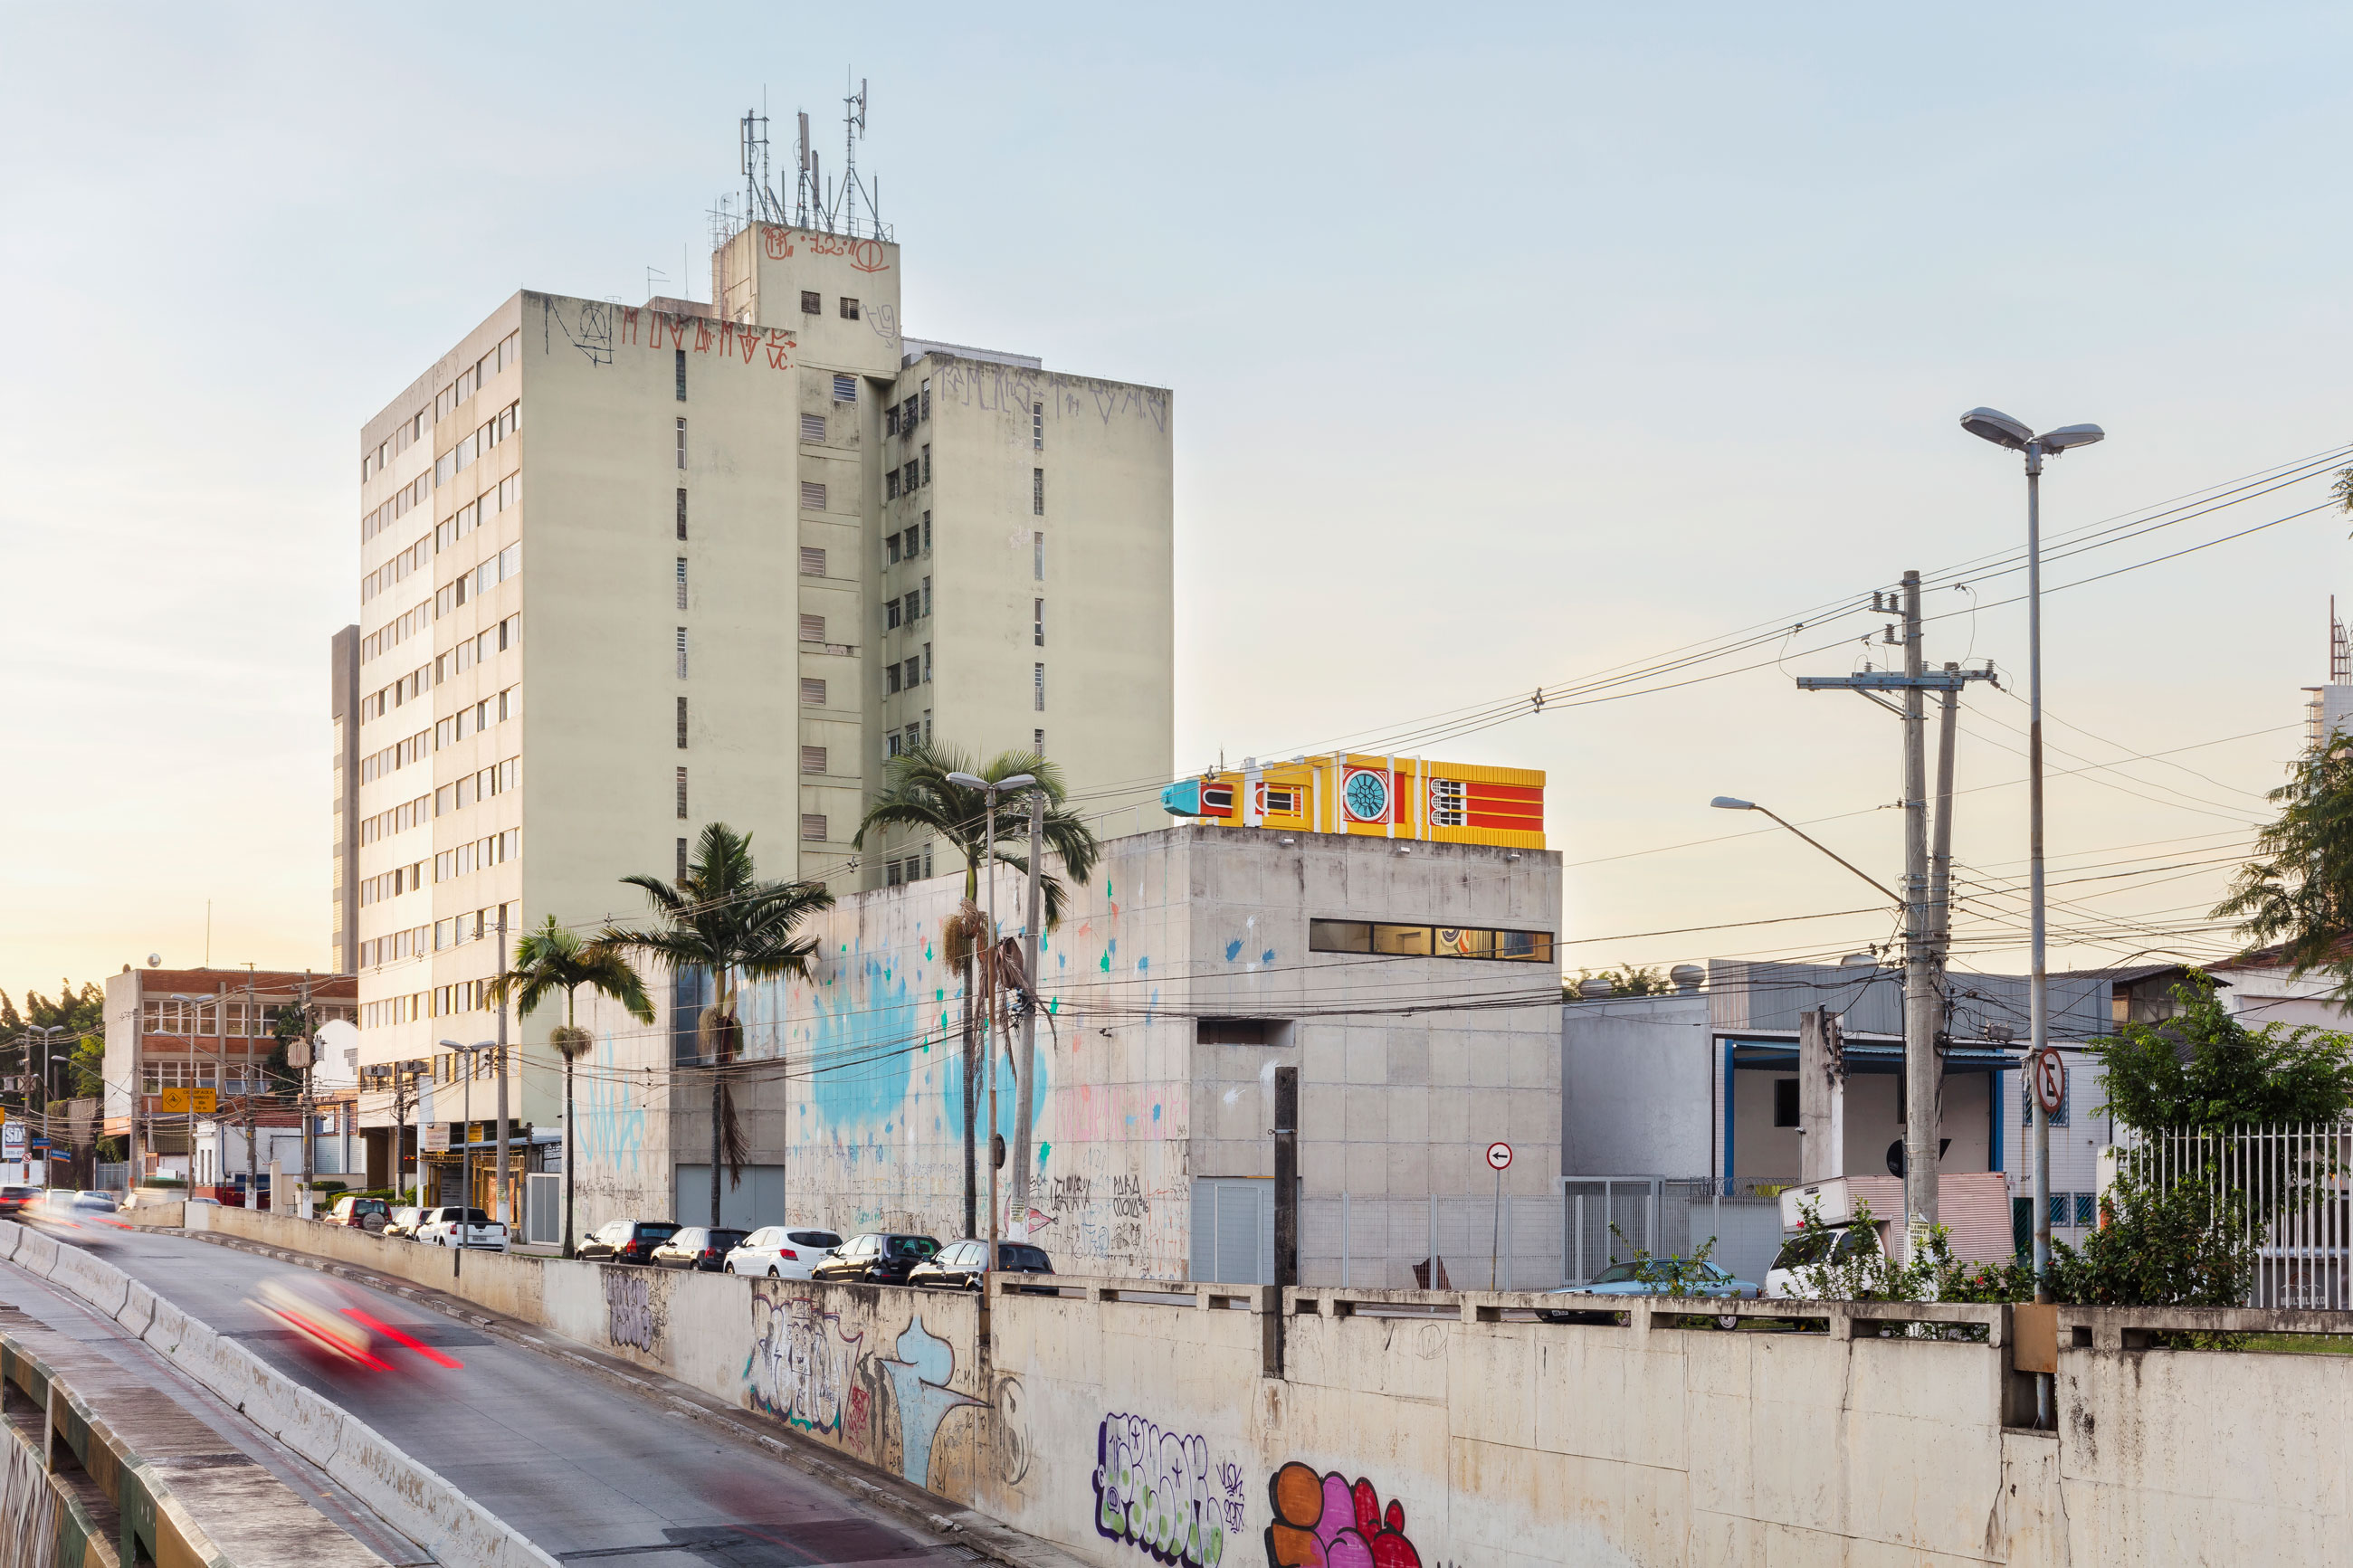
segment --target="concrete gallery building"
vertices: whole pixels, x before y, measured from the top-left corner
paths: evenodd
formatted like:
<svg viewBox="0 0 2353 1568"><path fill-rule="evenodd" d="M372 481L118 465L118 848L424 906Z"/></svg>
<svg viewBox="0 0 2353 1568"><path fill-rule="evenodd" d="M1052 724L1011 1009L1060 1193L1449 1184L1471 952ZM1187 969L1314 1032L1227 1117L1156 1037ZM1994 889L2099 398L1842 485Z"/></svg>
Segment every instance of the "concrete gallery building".
<svg viewBox="0 0 2353 1568"><path fill-rule="evenodd" d="M1172 398L1167 390L1046 371L1038 359L918 341L901 333L902 249L890 240L754 223L712 254L712 303L659 298L639 308L524 290L499 305L364 426L359 444L359 620L332 642L337 796L333 924L340 960L358 973L363 1064L400 1063L414 1120L454 1121L466 1068L437 1042L492 1037L483 984L500 969L496 931L640 912L625 874L674 875L702 824L721 820L752 834L763 876L825 878L844 894L930 876L936 848L923 834L898 833L854 856L849 841L892 755L932 737L984 755L1016 747L1057 758L1074 793L1102 801L1124 787L1145 800L1172 770ZM551 1129L559 1116L561 1071L543 1042L554 1016L512 1024L514 1120ZM388 1129L394 1096L373 1089L363 1118ZM477 1121L495 1098L487 1058L472 1086Z"/></svg>
<svg viewBox="0 0 2353 1568"><path fill-rule="evenodd" d="M1029 1236L1066 1272L1228 1281L1272 1279L1274 1068L1298 1068L1302 1279L1311 1283L1410 1287L1434 1254L1452 1283L1550 1285L1560 1279L1558 855L1540 849L1196 825L1118 837L1040 948L1041 1020L1031 1097L1036 1121L1026 1204L1013 1191L1014 1152L1000 1180L1006 1234ZM813 979L745 988L746 1060L732 1070L753 1163L722 1202L727 1224L818 1223L840 1231L907 1228L946 1240L962 1235L965 981L940 960L939 931L963 894L960 873L852 895L814 923L819 950ZM600 1004L581 1080L579 1226L634 1214L706 1217L712 1140L707 1079L682 1079L673 1097L668 1068L694 1058L693 1012L674 1008L659 1036ZM994 1052L997 1128L1013 1146L1017 1094L1004 1042ZM1005 870L996 898L1006 930L1019 930L1020 878ZM1515 1159L1499 1179L1484 1157L1493 1142L1513 1143Z"/></svg>

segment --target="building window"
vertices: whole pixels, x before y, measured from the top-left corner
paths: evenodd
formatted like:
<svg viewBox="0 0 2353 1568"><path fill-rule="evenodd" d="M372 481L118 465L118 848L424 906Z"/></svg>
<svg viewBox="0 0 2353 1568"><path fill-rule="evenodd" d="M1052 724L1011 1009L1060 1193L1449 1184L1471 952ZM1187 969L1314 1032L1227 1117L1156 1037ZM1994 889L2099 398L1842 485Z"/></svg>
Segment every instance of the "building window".
<svg viewBox="0 0 2353 1568"><path fill-rule="evenodd" d="M822 310L821 295L819 291L812 290L801 290L800 295L800 306L802 313L811 315L820 314Z"/></svg>
<svg viewBox="0 0 2353 1568"><path fill-rule="evenodd" d="M800 837L803 841L822 842L828 839L828 824L826 816L822 814L803 813L800 819Z"/></svg>
<svg viewBox="0 0 2353 1568"><path fill-rule="evenodd" d="M800 701L804 706L822 707L827 705L827 682L822 679L803 678L800 682Z"/></svg>
<svg viewBox="0 0 2353 1568"><path fill-rule="evenodd" d="M900 755L902 751L902 742L900 734L895 729L886 732L884 759L886 762Z"/></svg>
<svg viewBox="0 0 2353 1568"><path fill-rule="evenodd" d="M860 319L860 309L859 300L849 297L841 297L839 302L839 312L841 319L854 321Z"/></svg>
<svg viewBox="0 0 2353 1568"><path fill-rule="evenodd" d="M1773 1081L1774 1109L1773 1125L1778 1128L1794 1128L1799 1126L1799 1080L1794 1078L1778 1079Z"/></svg>
<svg viewBox="0 0 2353 1568"><path fill-rule="evenodd" d="M902 475L902 490L910 496L921 486L921 468L917 462L911 459L904 467Z"/></svg>
<svg viewBox="0 0 2353 1568"><path fill-rule="evenodd" d="M676 749L688 749L689 718L689 699L681 694L676 700Z"/></svg>
<svg viewBox="0 0 2353 1568"><path fill-rule="evenodd" d="M676 489L676 538L683 542L688 536L688 512L687 489L681 486Z"/></svg>
<svg viewBox="0 0 2353 1568"><path fill-rule="evenodd" d="M1044 516L1044 471L1042 468L1033 468L1033 515Z"/></svg>
<svg viewBox="0 0 2353 1568"><path fill-rule="evenodd" d="M922 679L920 659L911 656L905 662L903 668L903 679L905 687L912 689L919 684Z"/></svg>
<svg viewBox="0 0 2353 1568"><path fill-rule="evenodd" d="M682 349L674 350L675 401L687 401L687 353Z"/></svg>
<svg viewBox="0 0 2353 1568"><path fill-rule="evenodd" d="M1033 449L1043 451L1043 403L1033 404Z"/></svg>
<svg viewBox="0 0 2353 1568"><path fill-rule="evenodd" d="M1045 690L1045 665L1041 662L1033 665L1033 710L1043 712L1046 704Z"/></svg>
<svg viewBox="0 0 2353 1568"><path fill-rule="evenodd" d="M1044 579L1045 536L1042 531L1033 531L1033 579L1041 583Z"/></svg>
<svg viewBox="0 0 2353 1568"><path fill-rule="evenodd" d="M897 662L886 666L886 695L896 694L902 689L902 668Z"/></svg>
<svg viewBox="0 0 2353 1568"><path fill-rule="evenodd" d="M1033 646L1041 647L1045 646L1044 626L1044 599L1036 597L1033 601ZM681 562L681 573L684 566Z"/></svg>
<svg viewBox="0 0 2353 1568"><path fill-rule="evenodd" d="M687 420L682 416L676 419L676 467L682 471L687 467Z"/></svg>
<svg viewBox="0 0 2353 1568"><path fill-rule="evenodd" d="M1309 952L1551 963L1555 938L1547 931L1483 930L1311 919Z"/></svg>
<svg viewBox="0 0 2353 1568"><path fill-rule="evenodd" d="M920 417L927 422L931 413L931 386L930 378L926 377L922 380L920 385Z"/></svg>
<svg viewBox="0 0 2353 1568"><path fill-rule="evenodd" d="M921 447L921 483L927 487L932 479L931 446L927 443Z"/></svg>
<svg viewBox="0 0 2353 1568"><path fill-rule="evenodd" d="M827 552L822 548L803 546L799 550L799 573L803 575L821 578L826 575L827 561Z"/></svg>
<svg viewBox="0 0 2353 1568"><path fill-rule="evenodd" d="M803 442L822 443L827 439L827 418L822 413L803 413L800 416L800 436Z"/></svg>
<svg viewBox="0 0 2353 1568"><path fill-rule="evenodd" d="M826 747L803 745L800 750L800 771L806 774L822 774L827 772L828 752Z"/></svg>
<svg viewBox="0 0 2353 1568"><path fill-rule="evenodd" d="M688 679L688 627L681 626L676 629L676 678L681 679Z"/></svg>
<svg viewBox="0 0 2353 1568"><path fill-rule="evenodd" d="M927 576L923 579L921 590L921 613L923 616L928 616L932 610L932 579Z"/></svg>
<svg viewBox="0 0 2353 1568"><path fill-rule="evenodd" d="M845 374L836 374L832 378L832 392L834 400L839 403L854 404L857 400L857 381L855 375Z"/></svg>
<svg viewBox="0 0 2353 1568"><path fill-rule="evenodd" d="M902 492L902 475L895 467L885 472L886 489L886 500L898 499ZM897 536L893 535L894 546Z"/></svg>
<svg viewBox="0 0 2353 1568"><path fill-rule="evenodd" d="M682 882L686 878L688 867L689 839L681 837L676 839L675 844L676 865L675 877L677 880Z"/></svg>
<svg viewBox="0 0 2353 1568"><path fill-rule="evenodd" d="M923 513L922 532L922 542L924 552L928 553L932 547L932 513L927 510Z"/></svg>
<svg viewBox="0 0 2353 1568"><path fill-rule="evenodd" d="M688 558L677 557L675 563L675 591L677 610L683 611L688 608Z"/></svg>
<svg viewBox="0 0 2353 1568"><path fill-rule="evenodd" d="M822 511L827 508L827 486L822 482L802 481L800 485L800 503L804 510Z"/></svg>
<svg viewBox="0 0 2353 1568"><path fill-rule="evenodd" d="M688 770L685 766L680 766L675 769L676 815L679 820L686 820L689 815Z"/></svg>
<svg viewBox="0 0 2353 1568"><path fill-rule="evenodd" d="M1033 730L1033 752L1037 754L1043 756L1045 746L1045 731L1041 728Z"/></svg>
<svg viewBox="0 0 2353 1568"><path fill-rule="evenodd" d="M804 643L823 644L826 640L826 621L823 616L804 614L799 616L799 638Z"/></svg>
<svg viewBox="0 0 2353 1568"><path fill-rule="evenodd" d="M902 623L902 602L895 597L885 602L883 629L886 631L899 627Z"/></svg>
<svg viewBox="0 0 2353 1568"><path fill-rule="evenodd" d="M894 532L887 537L886 542L887 563L898 563L902 558L902 535Z"/></svg>
<svg viewBox="0 0 2353 1568"><path fill-rule="evenodd" d="M926 684L933 679L933 646L927 642L923 648L923 679Z"/></svg>

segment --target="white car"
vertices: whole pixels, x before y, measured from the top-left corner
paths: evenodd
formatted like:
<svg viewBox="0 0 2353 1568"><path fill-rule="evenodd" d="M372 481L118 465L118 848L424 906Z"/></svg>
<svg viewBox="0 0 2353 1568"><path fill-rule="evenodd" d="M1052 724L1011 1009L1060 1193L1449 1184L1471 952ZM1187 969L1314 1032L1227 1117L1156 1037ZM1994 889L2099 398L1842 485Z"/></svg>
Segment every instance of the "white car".
<svg viewBox="0 0 2353 1568"><path fill-rule="evenodd" d="M833 1232L807 1226L778 1226L757 1228L726 1256L723 1271L738 1275L803 1279L811 1279L810 1268L841 1244L841 1238Z"/></svg>
<svg viewBox="0 0 2353 1568"><path fill-rule="evenodd" d="M509 1248L508 1227L477 1208L446 1206L424 1210L411 1238L420 1244L447 1247L506 1252Z"/></svg>

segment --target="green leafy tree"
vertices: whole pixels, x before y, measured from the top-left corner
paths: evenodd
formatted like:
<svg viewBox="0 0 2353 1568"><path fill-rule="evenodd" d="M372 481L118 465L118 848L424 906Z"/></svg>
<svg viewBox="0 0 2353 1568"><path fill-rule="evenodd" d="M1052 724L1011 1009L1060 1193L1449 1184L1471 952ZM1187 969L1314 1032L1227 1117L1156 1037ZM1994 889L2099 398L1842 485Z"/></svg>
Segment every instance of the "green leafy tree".
<svg viewBox="0 0 2353 1568"><path fill-rule="evenodd" d="M817 942L797 932L803 921L833 904L833 894L819 881L761 880L751 850L751 837L713 822L702 831L684 874L673 884L649 875L633 875L621 880L646 892L659 923L636 927L608 923L590 944L594 952L636 956L662 963L673 973L696 969L711 975L714 999L698 1023L701 1054L710 1059L712 1081L711 1226L721 1224L721 1167L726 1166L730 1186L738 1185L748 1150L735 1110L729 1079L742 1045L737 987L741 983L789 975L807 978Z"/></svg>
<svg viewBox="0 0 2353 1568"><path fill-rule="evenodd" d="M2248 1230L2245 1196L2196 1174L2161 1185L2146 1184L2124 1171L2102 1199L2102 1226L2089 1234L2081 1251L2053 1242L2052 1297L2076 1305L2236 1307L2243 1303L2254 1272L2255 1244Z"/></svg>
<svg viewBox="0 0 2353 1568"><path fill-rule="evenodd" d="M82 1098L102 1098L104 1091L104 1040L100 1035L89 1034L81 1037L76 1044L67 1067L71 1096Z"/></svg>
<svg viewBox="0 0 2353 1568"><path fill-rule="evenodd" d="M1100 858L1101 846L1081 817L1065 806L1066 788L1059 766L1037 752L1008 751L982 765L953 745L924 742L887 763L881 789L863 816L853 843L862 849L871 832L910 828L930 833L964 859L964 900L943 929L944 960L965 977L962 1021L965 1235L977 1235L977 1119L980 1077L975 1013L999 1019L1012 969L991 939L987 913L978 904L980 868L988 856L989 803L987 792L950 781L958 773L992 781L1029 773L1047 798L1041 824L1041 842L1060 858L1065 873L1083 883ZM996 860L1028 872L1029 801L1022 795L998 797L994 831ZM1049 872L1041 877L1047 928L1058 927L1069 897L1061 879Z"/></svg>
<svg viewBox="0 0 2353 1568"><path fill-rule="evenodd" d="M2289 1027L2274 1022L2252 1030L2222 1006L2211 978L2195 971L2172 991L2179 1011L2161 1023L2127 1023L2117 1037L2094 1043L2087 1050L2102 1067L2106 1103L2099 1109L2136 1130L2150 1131L2253 1123L2303 1123L2336 1121L2353 1102L2353 1038L2314 1026Z"/></svg>
<svg viewBox="0 0 2353 1568"><path fill-rule="evenodd" d="M1616 968L1599 971L1579 969L1574 979L1564 982L1564 1000L1579 999L1583 982L1598 977L1609 984L1612 998L1669 994L1674 988L1668 977L1655 967L1622 965Z"/></svg>
<svg viewBox="0 0 2353 1568"><path fill-rule="evenodd" d="M2279 817L2258 834L2253 857L2236 874L2228 895L2212 911L2216 919L2235 919L2255 946L2277 945L2281 961L2298 977L2316 971L2335 977L2337 998L2353 1003L2353 947L2344 941L2353 931L2353 741L2339 731L2298 761L2287 783L2272 791L2267 798L2281 809Z"/></svg>
<svg viewBox="0 0 2353 1568"><path fill-rule="evenodd" d="M641 1023L653 1024L657 1015L638 973L621 952L594 946L548 915L542 928L519 938L511 967L492 981L490 998L499 1005L512 1000L524 1017L560 992L565 1003L565 1022L551 1031L550 1041L565 1063L565 1202L562 1254L567 1259L575 1255L574 1068L576 1058L593 1047L594 1036L575 1023L576 991L585 986L609 998Z"/></svg>

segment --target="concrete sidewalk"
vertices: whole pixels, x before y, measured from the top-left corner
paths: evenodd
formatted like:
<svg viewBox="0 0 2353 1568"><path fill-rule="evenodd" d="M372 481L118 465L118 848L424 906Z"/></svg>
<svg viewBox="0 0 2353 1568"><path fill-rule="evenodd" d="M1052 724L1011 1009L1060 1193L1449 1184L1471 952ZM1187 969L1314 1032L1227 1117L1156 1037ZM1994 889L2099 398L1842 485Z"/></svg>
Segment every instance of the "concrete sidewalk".
<svg viewBox="0 0 2353 1568"><path fill-rule="evenodd" d="M1087 1568L1082 1559L971 1510L945 1508L941 1499L886 1471L763 1422L685 1384L459 1298L368 1268L211 1231L186 1233L196 1240L325 1273L393 1295L563 1363L568 1370L601 1380L643 1401L662 1415L691 1420L792 1466L846 1496L928 1531L983 1559L1018 1568Z"/></svg>

